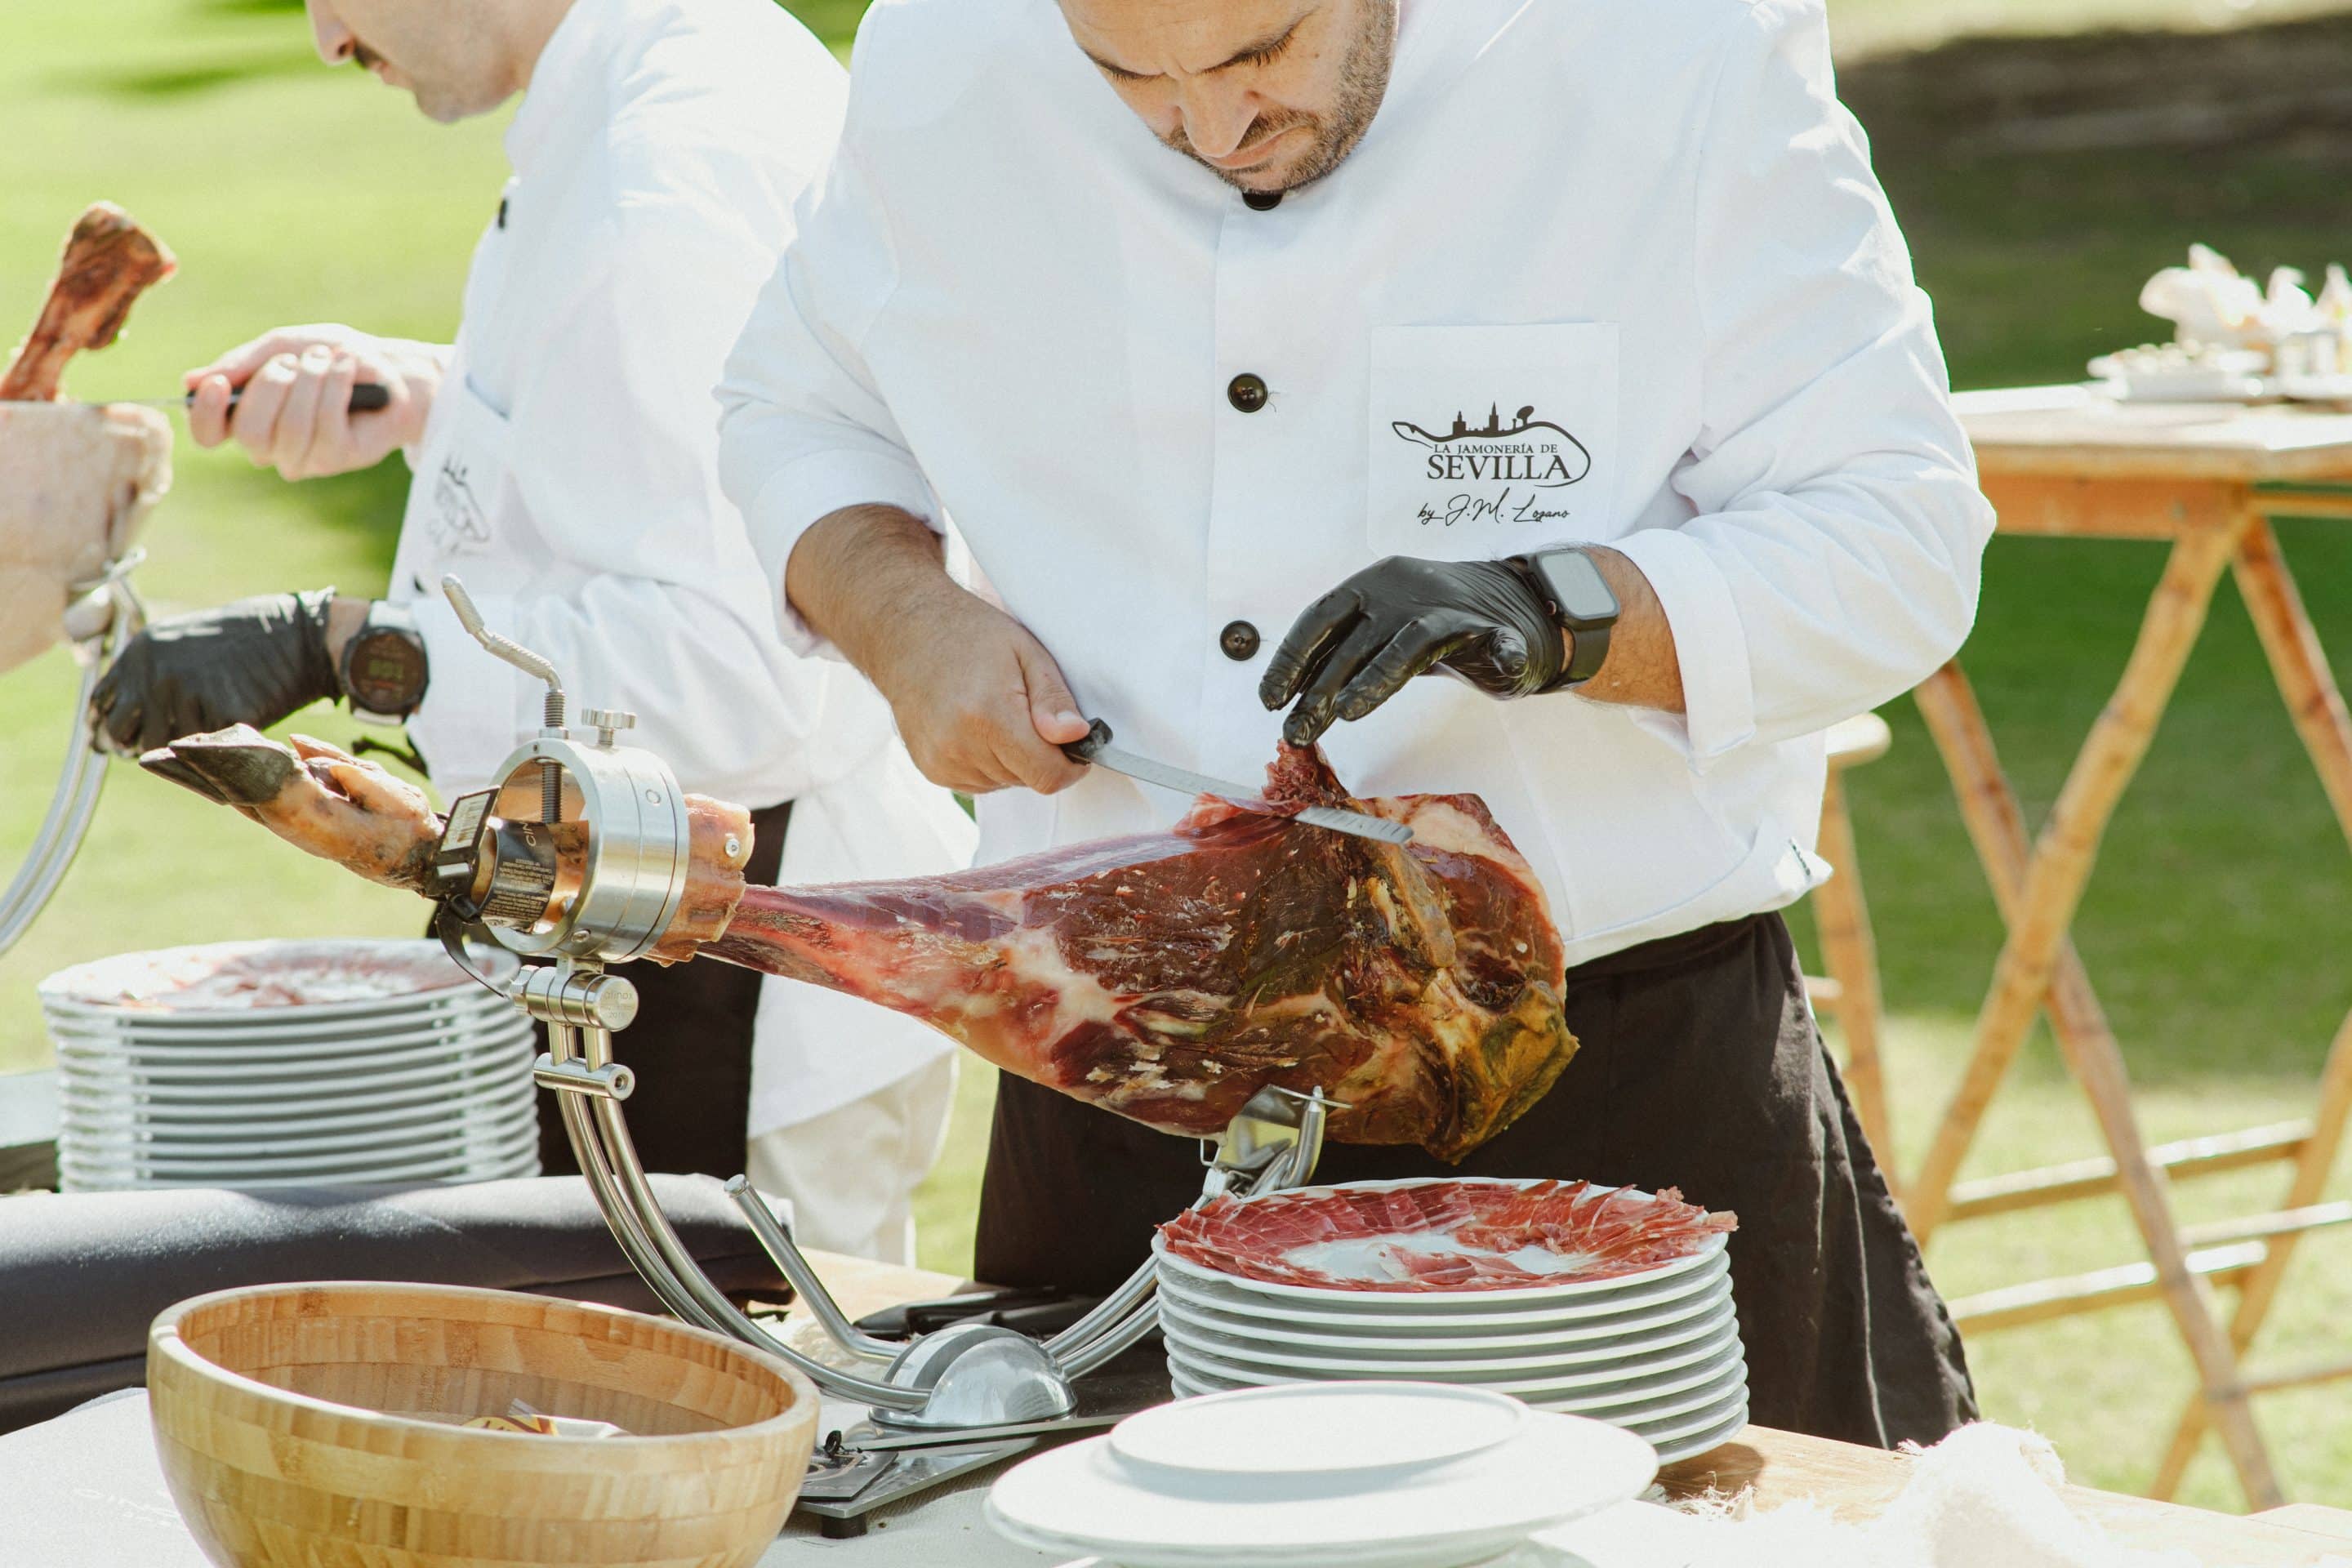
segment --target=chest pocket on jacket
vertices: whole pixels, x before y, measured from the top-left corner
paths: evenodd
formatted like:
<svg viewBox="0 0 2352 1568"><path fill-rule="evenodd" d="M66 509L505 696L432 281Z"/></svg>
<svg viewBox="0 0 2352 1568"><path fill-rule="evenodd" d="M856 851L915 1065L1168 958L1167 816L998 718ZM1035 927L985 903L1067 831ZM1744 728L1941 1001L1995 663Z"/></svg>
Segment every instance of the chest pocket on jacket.
<svg viewBox="0 0 2352 1568"><path fill-rule="evenodd" d="M1520 325L1420 325L1377 328L1372 335L1369 394L1368 542L1373 552L1451 560L1492 560L1553 543L1606 537L1617 468L1618 329L1614 323L1536 323Z"/></svg>

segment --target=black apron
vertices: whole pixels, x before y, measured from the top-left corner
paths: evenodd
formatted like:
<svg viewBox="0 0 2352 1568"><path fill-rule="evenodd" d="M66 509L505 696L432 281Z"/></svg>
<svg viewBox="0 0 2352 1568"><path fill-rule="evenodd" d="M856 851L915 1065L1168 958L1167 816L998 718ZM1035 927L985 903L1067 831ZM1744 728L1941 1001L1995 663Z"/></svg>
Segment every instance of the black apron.
<svg viewBox="0 0 2352 1568"><path fill-rule="evenodd" d="M1448 1174L1580 1178L1652 1189L1675 1185L1689 1201L1739 1215L1729 1247L1735 1301L1749 1365L1752 1420L1762 1425L1886 1448L1906 1439L1930 1444L1977 1415L1959 1339L1889 1193L1812 1022L1787 925L1772 913L1728 922L1605 957L1568 973L1563 1003L1580 1049L1551 1091L1511 1127L1452 1168L1417 1148L1328 1145L1316 1177L1331 1182ZM1198 1147L1007 1075L1001 1079L977 1234L976 1278L999 1285L1053 1285L1091 1293L1107 1292L1147 1255L1151 1229L1196 1200L1202 1173Z"/></svg>
<svg viewBox="0 0 2352 1568"><path fill-rule="evenodd" d="M723 1179L745 1173L755 1016L762 974L711 959L665 966L644 960L622 970L638 989L641 1005L635 1023L614 1037L616 1057L636 1069L636 1087L625 1105L628 1126L640 1160L650 1172L706 1174ZM752 813L753 850L744 873L751 885L770 885L777 880L791 802ZM541 1089L538 1101L541 1167L546 1174L579 1173L553 1091ZM547 1049L544 1026L539 1028L540 1049Z"/></svg>

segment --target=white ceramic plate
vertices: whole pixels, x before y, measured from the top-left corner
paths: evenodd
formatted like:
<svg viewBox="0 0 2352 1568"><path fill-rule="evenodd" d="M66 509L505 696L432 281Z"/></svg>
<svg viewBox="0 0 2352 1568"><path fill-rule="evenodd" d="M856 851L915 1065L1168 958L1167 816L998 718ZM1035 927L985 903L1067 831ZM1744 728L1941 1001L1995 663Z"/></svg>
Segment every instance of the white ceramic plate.
<svg viewBox="0 0 2352 1568"><path fill-rule="evenodd" d="M1696 1308L1689 1316L1645 1329L1596 1337L1514 1335L1502 1341L1433 1336L1415 1339L1371 1339L1283 1331L1270 1324L1251 1324L1240 1331L1167 1298L1160 1302L1162 1323L1190 1344L1215 1353L1242 1354L1266 1364L1319 1367L1339 1357L1350 1370L1408 1363L1415 1368L1468 1371L1611 1362L1704 1338L1720 1330L1734 1313L1727 1286L1695 1299Z"/></svg>
<svg viewBox="0 0 2352 1568"><path fill-rule="evenodd" d="M438 1184L467 1184L508 1179L537 1177L541 1172L535 1147L526 1153L497 1162L458 1168L434 1167L367 1173L363 1174L282 1177L214 1177L193 1179L147 1179L119 1176L95 1177L78 1173L60 1163L61 1187L68 1192L87 1192L194 1188L236 1190L407 1183Z"/></svg>
<svg viewBox="0 0 2352 1568"><path fill-rule="evenodd" d="M528 1022L519 1016L468 1028L429 1027L328 1048L278 1050L268 1047L238 1050L207 1048L167 1053L121 1049L51 1032L51 1041L61 1062L71 1061L81 1073L136 1077L153 1082L250 1081L275 1078L300 1078L312 1081L331 1080L341 1071L414 1066L531 1039Z"/></svg>
<svg viewBox="0 0 2352 1568"><path fill-rule="evenodd" d="M413 1118L420 1111L480 1098L500 1098L518 1092L518 1083L530 1083L527 1063L520 1053L515 1058L467 1067L462 1073L429 1078L416 1084L355 1095L338 1095L324 1091L307 1097L265 1099L239 1094L210 1092L194 1097L141 1093L128 1087L95 1086L60 1078L58 1092L61 1110L76 1110L94 1119L113 1122L148 1121L191 1128L206 1123L262 1126L307 1124L324 1117L356 1115Z"/></svg>
<svg viewBox="0 0 2352 1568"><path fill-rule="evenodd" d="M1579 1405L1631 1402L1694 1386L1719 1374L1726 1366L1743 1364L1744 1353L1735 1328L1727 1328L1709 1340L1664 1352L1655 1357L1612 1365L1488 1376L1414 1369L1422 1381L1474 1386L1518 1396L1532 1404L1555 1404L1572 1398ZM1309 1371L1265 1365L1244 1359L1230 1359L1202 1352L1171 1338L1166 1347L1171 1363L1196 1375L1205 1373L1232 1383L1258 1385L1303 1382L1360 1381L1368 1377L1396 1378L1402 1369L1389 1364L1373 1372L1341 1370Z"/></svg>
<svg viewBox="0 0 2352 1568"><path fill-rule="evenodd" d="M338 1030L310 1029L276 1031L228 1030L162 1037L79 1021L47 1020L47 1031L53 1041L93 1056L105 1055L161 1064L182 1061L336 1058L349 1058L426 1040L471 1037L517 1026L529 1031L529 1020L504 1003L483 1008L439 1007L417 1014L364 1020Z"/></svg>
<svg viewBox="0 0 2352 1568"><path fill-rule="evenodd" d="M191 1161L244 1159L257 1152L271 1157L309 1157L391 1150L440 1152L510 1134L525 1122L537 1125L536 1104L525 1101L452 1113L434 1124L341 1132L252 1131L236 1140L215 1135L194 1140L160 1130L137 1136L114 1130L97 1131L68 1123L61 1127L64 1141L83 1159L110 1158L138 1161Z"/></svg>
<svg viewBox="0 0 2352 1568"><path fill-rule="evenodd" d="M1289 1568L1453 1568L1507 1550L1538 1530L1569 1521L1638 1495L1654 1473L1654 1459L1645 1442L1601 1424L1530 1413L1518 1437L1464 1459L1417 1472L1407 1481L1355 1488L1329 1485L1326 1478L1274 1475L1246 1485L1235 1477L1215 1489L1176 1491L1153 1485L1150 1470L1125 1463L1104 1436L1052 1449L1013 1468L992 1488L985 1515L999 1532L1020 1544L1063 1556L1097 1554L1128 1568L1220 1568L1242 1561Z"/></svg>
<svg viewBox="0 0 2352 1568"><path fill-rule="evenodd" d="M266 1101L290 1099L306 1104L343 1108L374 1102L382 1091L436 1085L452 1093L480 1074L529 1074L531 1054L528 1040L509 1043L458 1062L432 1061L404 1068L364 1070L238 1081L139 1081L137 1075L125 1074L121 1080L93 1083L70 1068L60 1069L60 1094L75 1094L85 1100L110 1097L117 1103L192 1104Z"/></svg>
<svg viewBox="0 0 2352 1568"><path fill-rule="evenodd" d="M1728 1376L1704 1385L1698 1391L1661 1400L1657 1407L1581 1409L1567 1402L1529 1401L1530 1408L1581 1416L1623 1426L1658 1446L1663 1463L1708 1451L1745 1426L1748 1417L1744 1364L1736 1378ZM1171 1365L1171 1389L1180 1399L1243 1391L1264 1385L1236 1384L1205 1374L1181 1371Z"/></svg>
<svg viewBox="0 0 2352 1568"><path fill-rule="evenodd" d="M1605 1293L1690 1272L1725 1252L1728 1238L1722 1233L1711 1235L1691 1253L1641 1271L1594 1279L1570 1279L1558 1283L1486 1290L1354 1290L1269 1282L1214 1271L1170 1251L1162 1236L1155 1233L1151 1247L1161 1268L1206 1284L1218 1285L1271 1300L1345 1309L1369 1297L1389 1310L1453 1310L1505 1309L1550 1303ZM1428 1178L1340 1183L1348 1191L1382 1191L1429 1185ZM1525 1187L1539 1184L1540 1179L1475 1178L1493 1184ZM1593 1188L1594 1193L1624 1192L1650 1197L1639 1188ZM1287 1189L1257 1201L1295 1196L1310 1189Z"/></svg>
<svg viewBox="0 0 2352 1568"><path fill-rule="evenodd" d="M1239 1391L1207 1402L1161 1405L1123 1419L1109 1434L1110 1447L1126 1463L1175 1473L1179 1480L1239 1477L1246 1485L1266 1477L1294 1475L1332 1478L1426 1468L1491 1450L1520 1435L1528 1411L1517 1400L1484 1391L1413 1382L1368 1382L1321 1386L1304 1394L1297 1387Z"/></svg>
<svg viewBox="0 0 2352 1568"><path fill-rule="evenodd" d="M131 1101L102 1104L79 1100L61 1106L61 1122L103 1136L130 1137L144 1132L196 1142L274 1132L308 1136L360 1131L428 1130L449 1118L500 1110L535 1097L536 1088L518 1081L520 1075L499 1075L456 1093L410 1093L362 1102L365 1109L280 1104L269 1114L259 1114L251 1107L173 1108Z"/></svg>
<svg viewBox="0 0 2352 1568"><path fill-rule="evenodd" d="M397 1149L278 1157L256 1150L206 1158L158 1158L144 1154L101 1153L89 1158L63 1143L58 1150L59 1167L92 1174L108 1173L124 1178L226 1182L247 1179L311 1177L350 1181L390 1179L410 1173L421 1175L487 1163L504 1163L527 1149L536 1152L538 1140L535 1120L502 1135L462 1140L450 1149L410 1153Z"/></svg>
<svg viewBox="0 0 2352 1568"><path fill-rule="evenodd" d="M1208 1286L1166 1268L1160 1272L1160 1292L1192 1311L1318 1335L1398 1335L1402 1338L1460 1338L1513 1333L1556 1335L1574 1330L1599 1339L1649 1321L1669 1321L1700 1310L1700 1300L1722 1288L1732 1273L1728 1258L1718 1256L1706 1266L1656 1284L1549 1307L1513 1311L1327 1311Z"/></svg>
<svg viewBox="0 0 2352 1568"><path fill-rule="evenodd" d="M1662 1464L1676 1462L1710 1452L1733 1437L1748 1425L1748 1408L1744 1394L1737 1403L1727 1407L1719 1419L1706 1428L1654 1441Z"/></svg>
<svg viewBox="0 0 2352 1568"><path fill-rule="evenodd" d="M148 1019L178 1018L220 1020L226 1016L268 1015L322 1018L365 1012L414 998L477 985L432 939L265 939L116 954L68 968L46 978L37 988L43 1006L101 1016L134 1015ZM352 968L375 966L392 976L384 990L346 1000L265 1006L163 1005L172 1002L174 972L198 976L228 964L277 965L290 972L321 962ZM519 962L509 953L484 952L475 961L495 978ZM125 992L150 994L153 1000L130 1003L118 998Z"/></svg>
<svg viewBox="0 0 2352 1568"><path fill-rule="evenodd" d="M1171 1252L1155 1233L1151 1253L1160 1262L1160 1279L1171 1279L1210 1302L1223 1302L1234 1312L1253 1306L1276 1317L1294 1317L1294 1310L1351 1317L1491 1317L1499 1319L1555 1319L1580 1311L1622 1311L1629 1305L1666 1298L1658 1286L1685 1286L1691 1275L1705 1272L1724 1258L1724 1237L1711 1237L1697 1253L1615 1279L1590 1279L1565 1286L1528 1286L1510 1290L1320 1290L1213 1272Z"/></svg>

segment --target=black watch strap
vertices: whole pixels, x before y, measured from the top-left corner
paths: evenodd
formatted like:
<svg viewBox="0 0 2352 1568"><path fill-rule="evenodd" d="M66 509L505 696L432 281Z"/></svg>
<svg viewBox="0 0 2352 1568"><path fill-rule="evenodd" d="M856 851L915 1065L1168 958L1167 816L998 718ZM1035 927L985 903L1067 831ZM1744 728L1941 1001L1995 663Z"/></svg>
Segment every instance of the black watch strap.
<svg viewBox="0 0 2352 1568"><path fill-rule="evenodd" d="M1570 661L1560 675L1544 689L1549 692L1569 689L1589 681L1602 668L1608 653L1612 627L1603 625L1569 632L1571 641Z"/></svg>
<svg viewBox="0 0 2352 1568"><path fill-rule="evenodd" d="M1572 546L1511 558L1510 563L1531 586L1554 624L1570 637L1569 661L1559 676L1541 689L1546 694L1572 689L1593 678L1604 667L1619 607L1587 551ZM1564 602L1576 588L1572 584L1568 593L1554 587L1554 574L1547 566L1563 557L1575 557L1586 578L1580 588L1580 598L1605 602L1605 611L1597 602L1584 614Z"/></svg>

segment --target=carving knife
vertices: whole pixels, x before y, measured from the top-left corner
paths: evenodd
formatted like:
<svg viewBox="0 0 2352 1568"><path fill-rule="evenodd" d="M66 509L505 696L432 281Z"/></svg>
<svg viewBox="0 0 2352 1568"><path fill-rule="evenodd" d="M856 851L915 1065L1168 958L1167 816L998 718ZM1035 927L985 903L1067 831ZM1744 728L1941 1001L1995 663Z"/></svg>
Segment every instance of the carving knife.
<svg viewBox="0 0 2352 1568"><path fill-rule="evenodd" d="M1111 744L1113 733L1107 722L1094 720L1087 736L1061 748L1076 762L1105 767L1122 774L1191 795L1209 795L1249 809L1263 798L1261 792L1212 778L1132 753ZM1337 807L1311 806L1297 813L1297 820L1330 830L1391 844L1405 844L1413 840L1412 829L1402 824Z"/></svg>
<svg viewBox="0 0 2352 1568"><path fill-rule="evenodd" d="M389 389L382 384L362 383L353 385L347 412L355 413L380 411L390 405ZM131 404L135 405L184 409L192 403L194 393L190 392L162 398L90 400L102 405L106 404ZM242 400L244 388L232 389L228 405L233 408Z"/></svg>

